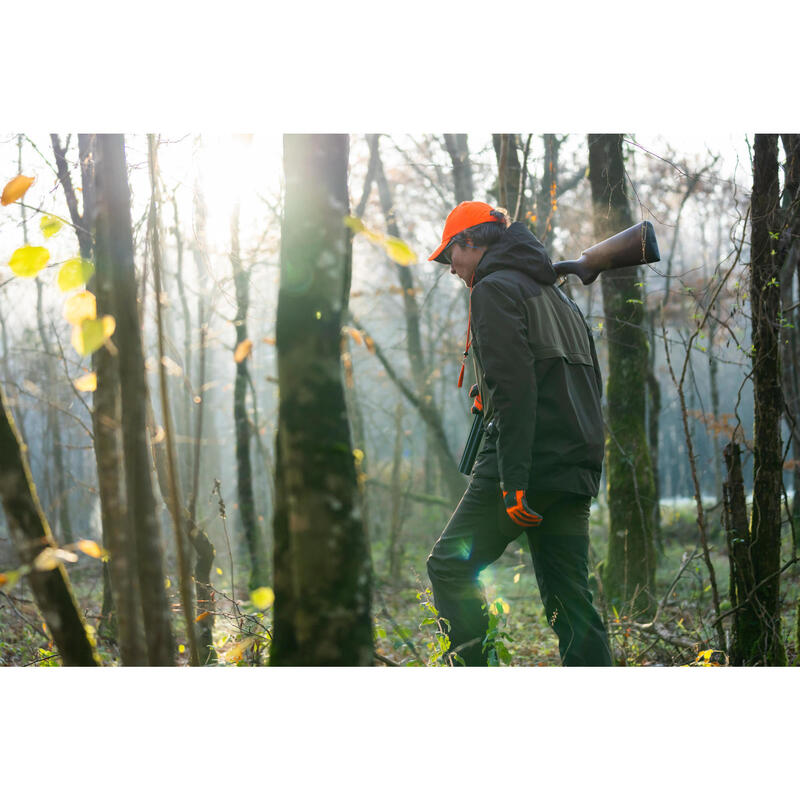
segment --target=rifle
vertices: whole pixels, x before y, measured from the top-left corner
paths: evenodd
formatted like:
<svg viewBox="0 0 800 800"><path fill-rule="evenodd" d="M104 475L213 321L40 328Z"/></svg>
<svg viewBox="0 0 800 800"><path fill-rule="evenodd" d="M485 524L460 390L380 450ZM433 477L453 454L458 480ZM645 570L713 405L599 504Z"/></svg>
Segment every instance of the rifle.
<svg viewBox="0 0 800 800"><path fill-rule="evenodd" d="M648 221L643 221L585 250L578 259L556 262L553 266L558 276L573 274L578 275L584 285L590 285L603 271L652 263L660 261L660 255L655 233L652 223Z"/></svg>
<svg viewBox="0 0 800 800"><path fill-rule="evenodd" d="M652 263L660 261L660 254L652 222L643 221L592 246L583 252L577 260L560 261L552 264L559 278L571 274L578 275L584 285L588 285L595 281L599 274L609 270ZM466 475L470 475L479 450L483 434L483 413L474 410L475 416L458 468L460 472Z"/></svg>

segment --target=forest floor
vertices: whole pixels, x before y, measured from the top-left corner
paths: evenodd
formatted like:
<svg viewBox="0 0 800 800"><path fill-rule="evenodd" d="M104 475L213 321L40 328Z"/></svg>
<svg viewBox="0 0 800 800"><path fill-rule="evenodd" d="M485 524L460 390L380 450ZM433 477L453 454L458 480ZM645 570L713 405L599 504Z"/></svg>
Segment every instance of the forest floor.
<svg viewBox="0 0 800 800"><path fill-rule="evenodd" d="M711 586L700 546L673 588L671 584L696 547L697 531L692 507L662 507L662 549L658 556L657 598L665 598L659 617L659 634L640 628L624 609L605 608L596 569L600 553L606 553L606 529L602 509L592 513L590 561L590 583L597 605L608 626L616 665L671 666L691 663L698 651L713 647L714 634L707 624L712 615ZM441 520L420 516L418 529L431 532L407 537L400 572L402 580L389 581L386 546L380 538L371 545L375 574L372 606L377 665L438 666L446 664L446 631L437 621L424 564ZM560 663L557 640L544 615L525 539L521 536L482 575L499 666L555 666ZM227 559L219 559L213 574L217 605L214 630L214 643L219 665L267 664L271 610L261 612L252 605L246 588L247 568L236 565L236 605L231 602L231 587ZM27 581L22 580L9 592L0 591L0 666L58 666L60 659L36 609ZM77 599L92 629L99 627L102 599L102 573L99 560L82 558L68 569ZM789 570L782 575L782 626L789 664L796 663L797 608L800 589L798 570ZM729 610L727 554L717 515L712 512L709 539L722 612ZM177 579L168 561L167 591L172 603L174 628L180 651L177 663L187 664L185 629L180 609ZM116 645L105 636L95 634L102 663L112 665L120 663ZM787 541L782 561L790 559L791 541Z"/></svg>

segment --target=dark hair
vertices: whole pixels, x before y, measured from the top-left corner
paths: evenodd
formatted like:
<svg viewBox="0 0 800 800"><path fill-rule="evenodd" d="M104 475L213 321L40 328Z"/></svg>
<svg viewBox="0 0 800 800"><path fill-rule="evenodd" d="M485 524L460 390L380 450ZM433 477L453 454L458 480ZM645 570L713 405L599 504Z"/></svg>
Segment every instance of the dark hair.
<svg viewBox="0 0 800 800"><path fill-rule="evenodd" d="M457 234L451 239L451 243L459 244L463 246L467 240L471 241L473 245L478 247L489 246L497 242L505 231L507 226L507 219L502 210L496 209L490 212L497 221L481 223L466 229Z"/></svg>

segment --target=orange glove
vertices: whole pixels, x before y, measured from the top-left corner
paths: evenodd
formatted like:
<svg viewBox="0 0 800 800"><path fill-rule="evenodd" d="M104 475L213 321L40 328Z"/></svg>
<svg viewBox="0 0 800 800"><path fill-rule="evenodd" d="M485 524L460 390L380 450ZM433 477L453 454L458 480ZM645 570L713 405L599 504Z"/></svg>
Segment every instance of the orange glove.
<svg viewBox="0 0 800 800"><path fill-rule="evenodd" d="M542 521L543 517L530 508L527 504L525 494L525 490L519 489L512 491L503 491L503 495L506 511L514 523L522 527L537 527Z"/></svg>
<svg viewBox="0 0 800 800"><path fill-rule="evenodd" d="M477 383L472 385L469 394L470 397L475 398L472 408L472 413L483 413L483 405L481 397L479 393L479 388Z"/></svg>

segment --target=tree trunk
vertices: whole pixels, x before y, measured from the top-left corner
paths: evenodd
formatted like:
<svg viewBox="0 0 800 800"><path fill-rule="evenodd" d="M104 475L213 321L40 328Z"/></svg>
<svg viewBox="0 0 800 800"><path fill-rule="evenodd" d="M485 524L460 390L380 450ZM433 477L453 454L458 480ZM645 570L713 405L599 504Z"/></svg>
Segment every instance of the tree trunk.
<svg viewBox="0 0 800 800"><path fill-rule="evenodd" d="M498 178L497 189L498 205L508 211L509 216L513 217L517 206L520 186L521 167L517 147L517 134L493 134L492 138L498 164ZM524 199L520 206L520 216L524 218Z"/></svg>
<svg viewBox="0 0 800 800"><path fill-rule="evenodd" d="M655 493L652 469L645 427L645 401L648 347L643 325L644 308L640 269L632 267L604 272L601 281L608 342L608 375L606 396L608 435L606 446L606 461L610 522L608 555L603 576L605 595L610 603L633 602L633 613L644 613L651 607L655 576L655 556L653 544L653 528ZM597 135L589 134L588 141L595 238L599 241L634 224L629 208L620 134Z"/></svg>
<svg viewBox="0 0 800 800"><path fill-rule="evenodd" d="M32 565L37 556L47 548L58 548L39 503L25 454L26 447L19 437L3 391L0 386L0 500L5 511L12 541L22 565ZM64 666L99 666L99 662L86 630L85 623L73 593L64 565L59 562L57 568L42 570L33 569L28 575L37 606L61 655Z"/></svg>
<svg viewBox="0 0 800 800"><path fill-rule="evenodd" d="M474 199L474 188L471 164L468 145L467 134L444 134L445 145L452 162L454 187L456 205L465 201L470 201Z"/></svg>
<svg viewBox="0 0 800 800"><path fill-rule="evenodd" d="M778 572L780 565L782 456L780 424L783 408L777 332L780 328L779 265L776 258L776 242L780 230L777 134L756 134L754 141L753 185L751 219L751 278L750 289L752 316L754 408L753 506L748 554L756 584L763 582L751 601L758 618L758 634L742 642L743 664L781 665L786 662L780 627L780 584Z"/></svg>
<svg viewBox="0 0 800 800"><path fill-rule="evenodd" d="M395 418L395 438L391 478L391 501L389 535L389 572L391 580L396 583L400 576L400 559L401 555L400 534L402 527L402 516L404 493L401 484L402 456L405 437L403 426L403 405L401 401L396 407Z"/></svg>
<svg viewBox="0 0 800 800"><path fill-rule="evenodd" d="M249 590L269 585L268 567L265 545L257 522L253 486L251 455L252 426L246 408L246 400L249 383L247 358L242 357L236 364L236 375L234 387L234 414L236 437L237 487L240 519L250 559ZM237 303L236 316L234 322L237 349L247 339L247 316L249 304L249 276L241 262L239 242L239 207L237 203L231 221L231 258Z"/></svg>
<svg viewBox="0 0 800 800"><path fill-rule="evenodd" d="M356 472L341 376L341 329L349 298L351 267L350 236L342 220L348 213L347 164L349 147L347 135L288 135L284 136L285 206L281 239L281 279L276 330L280 400L277 455L278 491L275 524L275 576L276 602L271 662L276 664L357 666L373 664L370 595L369 549L359 512ZM287 597L278 596L289 586Z"/></svg>
<svg viewBox="0 0 800 800"><path fill-rule="evenodd" d="M148 445L146 410L147 389L137 299L130 211L130 191L128 186L123 135L98 133L96 157L96 243L98 272L110 273L116 320L116 340L119 351L117 356L120 385L126 387L121 395L123 452L131 537L135 543L148 661L149 665L174 665L174 642L171 629L163 565L163 552L152 482L152 467Z"/></svg>

